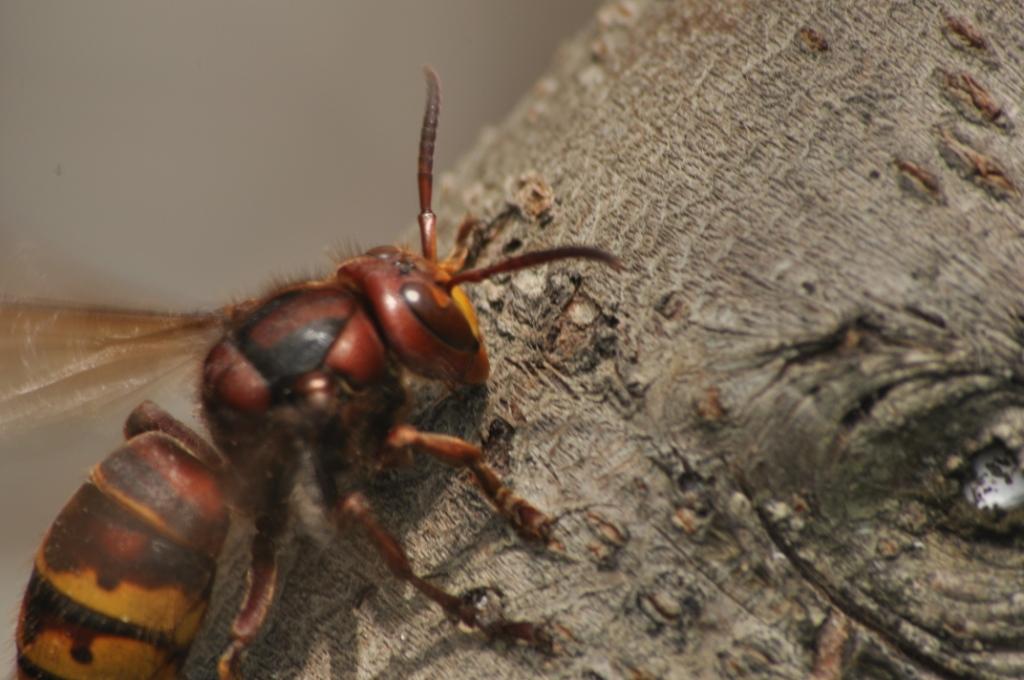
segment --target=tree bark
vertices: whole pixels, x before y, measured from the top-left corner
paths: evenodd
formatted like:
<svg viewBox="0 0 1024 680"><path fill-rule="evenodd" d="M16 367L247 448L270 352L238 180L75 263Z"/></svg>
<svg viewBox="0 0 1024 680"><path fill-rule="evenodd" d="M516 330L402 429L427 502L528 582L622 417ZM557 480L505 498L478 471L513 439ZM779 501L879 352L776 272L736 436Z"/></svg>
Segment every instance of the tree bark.
<svg viewBox="0 0 1024 680"><path fill-rule="evenodd" d="M296 539L271 621L246 658L247 677L314 678L560 677L569 678L1015 678L1024 676L1024 509L983 510L965 496L979 454L1016 458L1024 442L1024 216L1020 197L1024 150L1017 128L1024 82L1024 17L1019 2L746 2L625 0L604 7L592 25L564 46L550 72L440 185L440 222L452 226L466 210L487 220L473 252L477 262L558 243L594 243L622 257L623 273L576 261L506 276L471 289L494 366L489 388L420 401L419 426L483 440L488 457L519 492L556 516L561 552L524 546L457 475L426 463L374 489L381 520L400 536L419 572L455 593L486 585L502 589L508 617L546 622L557 638L554 655L488 641L446 624L438 609L389 576L365 541ZM192 677L208 677L239 595L238 579L223 578L207 634L189 666Z"/></svg>

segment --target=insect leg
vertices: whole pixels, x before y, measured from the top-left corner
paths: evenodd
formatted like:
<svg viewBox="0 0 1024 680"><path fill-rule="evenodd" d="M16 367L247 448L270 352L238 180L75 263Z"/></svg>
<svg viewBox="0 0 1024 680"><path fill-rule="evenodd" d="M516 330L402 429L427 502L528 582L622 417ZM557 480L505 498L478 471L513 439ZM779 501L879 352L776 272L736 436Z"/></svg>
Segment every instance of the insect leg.
<svg viewBox="0 0 1024 680"><path fill-rule="evenodd" d="M135 407L126 420L124 427L125 438L129 439L144 432L157 431L168 435L211 470L218 471L225 467L226 462L222 455L201 436L176 418L152 402L147 400Z"/></svg>
<svg viewBox="0 0 1024 680"><path fill-rule="evenodd" d="M218 664L218 680L241 680L241 656L245 649L256 636L264 623L275 593L277 577L276 540L285 524L284 512L271 515L266 515L256 522L256 534L253 540L251 554L251 563L247 576L247 592L232 625L230 644L220 657Z"/></svg>
<svg viewBox="0 0 1024 680"><path fill-rule="evenodd" d="M385 448L393 452L409 448L429 455L450 466L467 468L483 493L493 505L512 525L520 535L529 540L549 542L552 520L529 502L513 493L504 483L496 471L487 464L479 447L459 438L440 434L420 432L410 425L402 424L393 428L387 436Z"/></svg>
<svg viewBox="0 0 1024 680"><path fill-rule="evenodd" d="M471 237L476 229L482 226L484 222L468 214L457 229L454 247L450 254L440 263L440 267L450 274L455 274L463 269L469 253Z"/></svg>
<svg viewBox="0 0 1024 680"><path fill-rule="evenodd" d="M507 621L499 617L488 621L481 620L480 611L469 600L457 597L449 593L416 575L413 570L406 554L396 538L381 526L364 495L357 491L343 497L335 507L336 520L340 522L355 522L362 526L392 573L398 578L411 584L424 595L442 607L449 617L470 627L479 629L490 636L523 641L531 645L546 646L550 643L549 637L540 628L529 622Z"/></svg>

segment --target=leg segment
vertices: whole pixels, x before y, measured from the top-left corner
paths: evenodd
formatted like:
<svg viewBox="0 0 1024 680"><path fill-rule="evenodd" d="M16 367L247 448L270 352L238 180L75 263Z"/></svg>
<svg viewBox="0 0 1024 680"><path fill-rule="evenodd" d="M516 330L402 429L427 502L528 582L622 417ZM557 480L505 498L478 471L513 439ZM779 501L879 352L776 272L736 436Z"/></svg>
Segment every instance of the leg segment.
<svg viewBox="0 0 1024 680"><path fill-rule="evenodd" d="M267 515L256 522L257 531L252 544L251 563L247 576L247 591L232 626L231 642L218 661L218 680L241 680L241 661L242 653L259 632L265 620L275 593L277 579L276 540L285 524L284 517Z"/></svg>
<svg viewBox="0 0 1024 680"><path fill-rule="evenodd" d="M469 254L470 242L471 237L476 230L485 223L471 215L467 215L457 229L454 247L452 251L440 265L442 269L450 274L455 274L462 270Z"/></svg>
<svg viewBox="0 0 1024 680"><path fill-rule="evenodd" d="M357 491L340 499L335 508L335 519L339 524L356 523L363 528L393 574L398 578L411 584L424 595L439 605L449 617L470 627L479 629L491 636L523 641L529 644L541 646L548 644L548 636L533 624L527 622L509 621L499 618L493 621L482 621L478 610L467 600L454 596L416 575L403 549L395 537L381 526L364 495Z"/></svg>
<svg viewBox="0 0 1024 680"><path fill-rule="evenodd" d="M521 536L528 540L550 542L552 520L526 500L514 494L504 483L498 474L484 461L481 448L459 438L440 434L420 432L410 425L402 424L392 429L386 440L385 455L398 456L404 451L410 449L427 454L450 466L467 468L483 493L493 505L512 525Z"/></svg>

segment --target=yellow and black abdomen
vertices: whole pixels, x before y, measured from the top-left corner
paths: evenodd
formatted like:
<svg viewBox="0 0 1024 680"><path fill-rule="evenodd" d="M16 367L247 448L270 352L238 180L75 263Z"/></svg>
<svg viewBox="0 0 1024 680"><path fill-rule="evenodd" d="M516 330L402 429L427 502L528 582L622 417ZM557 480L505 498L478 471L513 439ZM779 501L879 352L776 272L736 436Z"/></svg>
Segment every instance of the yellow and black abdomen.
<svg viewBox="0 0 1024 680"><path fill-rule="evenodd" d="M20 613L17 637L19 679L91 679L176 678L206 610L216 567L228 526L228 514L215 473L190 454L180 441L156 431L136 435L92 470L90 478L69 501L49 530L38 553Z"/></svg>

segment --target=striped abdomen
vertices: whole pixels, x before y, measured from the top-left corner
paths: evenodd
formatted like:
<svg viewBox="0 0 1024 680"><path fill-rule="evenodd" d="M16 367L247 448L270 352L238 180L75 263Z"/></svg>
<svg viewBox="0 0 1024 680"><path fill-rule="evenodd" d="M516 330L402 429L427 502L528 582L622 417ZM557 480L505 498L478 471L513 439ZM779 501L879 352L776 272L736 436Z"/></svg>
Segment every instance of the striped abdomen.
<svg viewBox="0 0 1024 680"><path fill-rule="evenodd" d="M218 557L228 528L228 515L215 475L169 435L153 431L135 436L91 471L90 479L78 490L53 523L35 559L35 567L22 604L17 635L19 679L36 678L82 679L175 678L206 610Z"/></svg>

